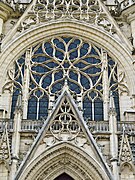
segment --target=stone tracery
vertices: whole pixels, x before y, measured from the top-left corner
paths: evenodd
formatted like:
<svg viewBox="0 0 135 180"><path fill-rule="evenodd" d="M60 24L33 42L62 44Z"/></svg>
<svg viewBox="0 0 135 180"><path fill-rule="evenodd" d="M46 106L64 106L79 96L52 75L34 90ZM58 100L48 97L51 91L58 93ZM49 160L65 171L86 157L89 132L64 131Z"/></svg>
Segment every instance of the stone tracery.
<svg viewBox="0 0 135 180"><path fill-rule="evenodd" d="M125 178L131 175L134 180L133 168L130 167L129 162L134 164L134 134L135 130L134 119L134 94L132 98L131 96L134 92L134 68L132 64L134 58L131 54L132 48L127 38L134 40L134 24L132 24L132 17L129 17L129 22L126 22L126 17L134 14L133 10L134 4L134 0L115 1L112 6L111 3L108 7L108 2L112 3L110 0L101 1L81 0L74 1L67 0L63 1L47 0L34 0L23 6L21 0L19 5L12 1L4 0L0 2L2 7L7 6L6 1L14 9L12 12L17 10L14 5L21 7L29 7L24 13L18 11L11 15L14 21L11 26L9 14L1 23L4 28L0 28L0 32L4 33L4 37L0 43L1 47L1 78L0 101L1 107L0 111L1 121L1 135L6 120L8 125L7 131L11 131L12 137L12 145L13 151L10 156L11 175L13 179L17 168L28 150L34 143L36 135L41 135L39 130L47 120L45 116L50 115L57 102L66 83L71 100L75 101L74 108L79 109L78 114L84 114L84 120L97 120L86 122L92 132L93 137L96 137L96 143L102 151L101 153L107 157L105 160L109 165L116 179L121 172L121 179ZM64 100L56 118L52 117L53 123L45 129L49 128L40 144L42 146L38 150L40 156L42 148L47 149L51 152L51 147L66 140L79 148L76 152L79 154L79 149L88 150L88 142L83 135L79 125L71 111L73 108L68 108L68 103ZM109 92L113 90L114 99L120 102L121 118L116 117L115 107L119 109L116 102L111 107L109 103ZM123 144L117 154L117 143L121 143L119 138L121 134L124 125L129 137L129 144L125 137ZM72 172L68 165L70 164L71 168L78 167L66 160L67 165L62 164L59 157L57 165L59 162L63 165L58 168L66 167L67 172ZM72 48L67 53L65 50L69 43L64 40L71 37ZM59 168L48 176L50 180L58 176ZM85 58L80 54L87 50L90 56L87 60L87 54L84 53ZM84 174L82 170L78 168L78 175ZM76 47L75 39L81 41ZM120 170L119 170L117 162L119 156ZM83 47L84 43L88 44L88 48ZM41 174L46 177L46 172L39 174L39 178ZM92 59L100 60L96 64ZM35 161L35 154L30 160ZM110 110L108 119L108 103ZM94 73L89 72L89 69L93 69ZM48 170L51 171L51 165L49 164ZM74 64L75 60L79 58L78 62ZM98 54L93 54L93 49ZM18 60L17 57L24 53ZM75 161L75 153L72 160ZM36 165L32 171L36 171ZM97 121L98 120L110 120L108 121ZM87 7L86 2L90 2ZM118 95L120 100L114 95ZM91 154L91 149L87 154ZM3 164L0 164L0 168L2 168ZM127 84L130 86L128 91ZM9 110L12 105L12 111ZM72 173L74 178L75 172ZM5 151L4 156L7 157ZM66 172L62 170L60 173ZM12 115L10 119L10 112ZM131 28L131 31L127 28Z"/></svg>
<svg viewBox="0 0 135 180"><path fill-rule="evenodd" d="M36 3L33 4L31 11L25 18L21 23L21 25L18 30L22 31L27 29L30 27L39 23L41 23L52 20L65 19L73 19L78 20L85 21L91 24L93 24L100 27L109 32L112 33L116 32L116 31L113 24L108 17L104 11L98 0L63 0L59 1L55 0L50 1L48 0L37 0Z"/></svg>
<svg viewBox="0 0 135 180"><path fill-rule="evenodd" d="M21 91L22 95L24 112L23 118L26 119L27 117L31 119L41 119L42 116L47 116L48 112L47 107L51 108L53 105L53 103L57 98L61 92L63 86L65 82L66 82L72 95L77 102L80 107L84 109L84 117L93 120L100 120L107 119L107 113L105 109L109 108L108 107L109 97L109 91L113 91L117 97L118 89L128 93L127 85L123 81L124 77L124 73L122 71L118 79L117 67L117 63L112 60L105 50L94 45L93 43L84 41L83 39L74 37L56 37L46 41L44 41L33 47L29 48L23 56L15 62L15 74L13 70L9 70L8 73L9 80L8 80L3 89L11 88L14 86L13 100L12 109L12 114L15 107L16 102L16 98ZM97 106L99 114L94 110ZM116 99L116 104L118 104L118 99ZM33 106L33 109L30 107Z"/></svg>

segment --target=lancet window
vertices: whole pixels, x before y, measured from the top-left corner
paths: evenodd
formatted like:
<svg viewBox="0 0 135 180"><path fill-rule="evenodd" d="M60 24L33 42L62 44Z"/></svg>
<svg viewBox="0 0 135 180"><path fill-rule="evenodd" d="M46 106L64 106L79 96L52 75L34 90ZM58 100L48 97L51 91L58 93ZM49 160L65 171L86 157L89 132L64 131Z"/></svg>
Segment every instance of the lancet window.
<svg viewBox="0 0 135 180"><path fill-rule="evenodd" d="M26 51L20 58L15 61L14 66L14 71L9 71L8 74L9 77L8 84L11 83L13 86L12 100L11 111L11 116L13 119L16 104L18 96L22 96L23 119L42 119L42 117L46 117L50 111L58 97L61 94L64 84L67 83L70 92L75 101L82 112L85 120L108 120L109 93L112 91L114 96L117 113L117 117L119 120L119 93L118 89L119 85L118 79L117 64L109 55L103 48L97 46L93 43L83 39L75 37L55 37L50 39L49 39L35 45L26 50Z"/></svg>

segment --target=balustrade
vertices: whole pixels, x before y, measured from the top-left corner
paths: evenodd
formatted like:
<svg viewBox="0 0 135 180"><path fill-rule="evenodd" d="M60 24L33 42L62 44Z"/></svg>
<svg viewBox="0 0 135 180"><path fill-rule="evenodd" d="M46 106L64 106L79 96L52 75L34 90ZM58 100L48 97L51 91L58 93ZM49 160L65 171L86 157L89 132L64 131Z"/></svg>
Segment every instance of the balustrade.
<svg viewBox="0 0 135 180"><path fill-rule="evenodd" d="M0 132L4 130L6 124L7 122L7 127L9 131L11 130L12 132L13 128L13 120L7 119L0 119Z"/></svg>
<svg viewBox="0 0 135 180"><path fill-rule="evenodd" d="M107 122L103 121L89 121L88 120L87 125L91 132L109 132L109 122L105 121Z"/></svg>
<svg viewBox="0 0 135 180"><path fill-rule="evenodd" d="M104 133L109 132L109 122L107 121L87 121L87 123L86 123L89 129L92 133L96 132L100 132ZM44 121L42 120L22 120L21 125L21 131L34 131L38 132L42 127L44 123ZM117 129L118 133L121 133L123 131L123 127L127 133L135 134L135 123L132 121L119 121L117 124ZM13 131L13 120L9 119L0 119L0 132L3 131L4 128L6 123L8 123L8 125L7 126L9 131Z"/></svg>
<svg viewBox="0 0 135 180"><path fill-rule="evenodd" d="M44 122L43 120L22 120L21 127L21 131L39 131L41 128Z"/></svg>
<svg viewBox="0 0 135 180"><path fill-rule="evenodd" d="M110 12L115 11L115 10L118 11L118 10L121 11L130 6L134 4L135 2L135 0L124 0L120 2L119 0L115 1L115 2L110 4L106 4L106 1L104 1L104 5L105 4L107 5ZM2 2L8 5L14 9L14 10L18 9L20 11L25 10L27 6L27 5L31 3L31 0L0 0Z"/></svg>
<svg viewBox="0 0 135 180"><path fill-rule="evenodd" d="M117 123L119 124L118 125L117 128L118 132L122 132L123 130L123 129L128 133L135 133L135 122L131 121L121 121Z"/></svg>

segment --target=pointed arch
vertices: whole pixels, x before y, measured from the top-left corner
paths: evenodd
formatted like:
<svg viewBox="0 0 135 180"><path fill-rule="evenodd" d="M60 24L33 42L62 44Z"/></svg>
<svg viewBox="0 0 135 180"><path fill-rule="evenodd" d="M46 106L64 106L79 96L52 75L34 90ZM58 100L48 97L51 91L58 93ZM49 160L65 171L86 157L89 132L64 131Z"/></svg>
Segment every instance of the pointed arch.
<svg viewBox="0 0 135 180"><path fill-rule="evenodd" d="M135 172L135 169L132 163L126 162L122 163L121 163L120 167L120 171L123 171L125 166L127 166L131 171Z"/></svg>
<svg viewBox="0 0 135 180"><path fill-rule="evenodd" d="M10 168L8 163L4 161L0 161L0 175L1 179L5 179L6 178L4 177L9 175Z"/></svg>
<svg viewBox="0 0 135 180"><path fill-rule="evenodd" d="M18 180L23 180L25 179L30 180L32 176L34 179L38 179L39 177L42 179L47 179L52 180L54 179L61 174L64 173L70 174L70 176L76 180L84 180L82 179L89 180L97 180L95 179L101 180L99 179L105 180L110 179L106 173L96 160L94 159L80 148L79 148L75 146L69 142L62 142L58 144L50 148L49 148L37 157L30 162L26 167L20 177L18 175Z"/></svg>
<svg viewBox="0 0 135 180"><path fill-rule="evenodd" d="M135 168L133 164L132 165L132 161L131 163L127 162L125 162L121 164L120 167L120 173L121 179L128 180L130 176L130 179L133 180L135 177L134 172L135 174Z"/></svg>

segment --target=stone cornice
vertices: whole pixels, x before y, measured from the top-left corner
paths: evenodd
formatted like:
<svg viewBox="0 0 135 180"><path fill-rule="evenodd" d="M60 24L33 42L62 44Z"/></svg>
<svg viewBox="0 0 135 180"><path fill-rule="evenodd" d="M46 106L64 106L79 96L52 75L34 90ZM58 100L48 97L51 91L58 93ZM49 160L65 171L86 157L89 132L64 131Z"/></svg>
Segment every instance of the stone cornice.
<svg viewBox="0 0 135 180"><path fill-rule="evenodd" d="M9 6L8 5L3 3L4 2L0 2L0 18L2 18L5 22L7 20L9 16L13 13L13 9Z"/></svg>

